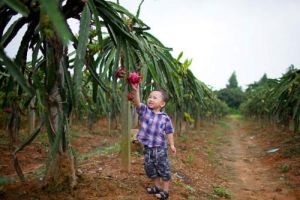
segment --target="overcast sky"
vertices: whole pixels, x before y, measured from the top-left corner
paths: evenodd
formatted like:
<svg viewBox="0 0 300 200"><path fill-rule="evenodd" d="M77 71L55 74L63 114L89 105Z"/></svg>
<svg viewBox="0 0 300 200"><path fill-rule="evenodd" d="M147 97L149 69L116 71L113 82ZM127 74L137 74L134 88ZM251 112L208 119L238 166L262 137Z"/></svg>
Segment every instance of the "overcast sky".
<svg viewBox="0 0 300 200"><path fill-rule="evenodd" d="M271 78L277 78L281 76L292 63L299 69L300 63L300 17L299 13L300 5L300 0L184 0L145 0L141 12L140 17L145 23L151 27L150 32L158 38L167 46L173 48L173 55L176 56L182 51L184 52L184 57L194 59L191 68L197 78L216 89L224 88L232 72L236 71L239 84L245 89L246 85L258 80L266 73ZM120 4L127 8L130 11L135 13L140 1L134 0L120 0Z"/></svg>

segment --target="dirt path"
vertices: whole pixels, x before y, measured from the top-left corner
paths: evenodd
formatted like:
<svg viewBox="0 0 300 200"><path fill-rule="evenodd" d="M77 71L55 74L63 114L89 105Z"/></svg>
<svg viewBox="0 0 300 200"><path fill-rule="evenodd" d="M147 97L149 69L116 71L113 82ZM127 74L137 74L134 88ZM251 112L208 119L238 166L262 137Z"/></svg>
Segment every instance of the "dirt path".
<svg viewBox="0 0 300 200"><path fill-rule="evenodd" d="M256 122L251 122L236 116L231 116L218 121L202 123L197 129L190 128L180 135L175 136L177 152L176 156L169 156L173 173L170 194L170 200L218 200L226 198L236 200L300 200L300 137L287 132L283 132L277 129L263 128ZM6 180L8 175L15 174L13 167L3 167L2 163L9 163L11 153L5 148L5 144L0 145L0 152L2 152L0 159L0 199L16 200L39 199L92 200L100 199L109 200L151 200L156 198L145 192L145 187L153 183L146 177L143 167L143 156L136 151L132 151L132 169L129 174L122 168L118 142L120 137L117 132L110 136L105 133L90 133L82 126L74 127L72 145L77 153L78 162L77 169L78 183L74 191L48 192L42 189L42 169L34 170L33 166L41 165L45 162L41 158L45 158L44 147L41 140L37 141L30 148L23 152L22 166L25 171L33 170L28 176L28 182L24 183L17 181L10 184L3 184L3 180ZM273 153L267 153L267 151L279 146L279 150ZM94 130L101 130L102 125Z"/></svg>
<svg viewBox="0 0 300 200"><path fill-rule="evenodd" d="M296 200L300 198L296 196L295 191L288 187L286 180L278 171L274 170L273 166L265 162L272 155L266 151L265 147L259 140L259 135L256 134L254 128L248 127L238 118L230 117L227 122L229 126L227 130L227 135L229 142L224 148L222 155L222 159L224 168L222 169L227 169L228 187L232 194L232 199L243 200ZM276 154L276 152L272 153Z"/></svg>

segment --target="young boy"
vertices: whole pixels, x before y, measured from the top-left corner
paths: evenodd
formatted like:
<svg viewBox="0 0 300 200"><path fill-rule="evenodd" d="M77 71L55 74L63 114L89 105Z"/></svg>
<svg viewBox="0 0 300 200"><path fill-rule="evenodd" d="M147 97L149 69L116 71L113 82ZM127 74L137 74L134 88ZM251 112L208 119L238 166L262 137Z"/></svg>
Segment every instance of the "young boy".
<svg viewBox="0 0 300 200"><path fill-rule="evenodd" d="M166 104L168 97L166 93L162 90L153 90L148 97L146 105L140 102L139 91L139 84L134 84L136 85L131 85L133 90L134 95L133 102L136 108L140 118L140 128L138 133L137 138L144 146L144 166L146 174L150 178L154 181L154 186L148 187L146 189L149 194L155 194L157 198L163 200L168 199L169 195L169 187L171 176L169 161L168 162L167 145L168 143L173 154L176 154L176 149L174 145L174 140L173 135L174 131L170 117L165 113L160 111ZM168 142L167 144L166 138L167 137Z"/></svg>

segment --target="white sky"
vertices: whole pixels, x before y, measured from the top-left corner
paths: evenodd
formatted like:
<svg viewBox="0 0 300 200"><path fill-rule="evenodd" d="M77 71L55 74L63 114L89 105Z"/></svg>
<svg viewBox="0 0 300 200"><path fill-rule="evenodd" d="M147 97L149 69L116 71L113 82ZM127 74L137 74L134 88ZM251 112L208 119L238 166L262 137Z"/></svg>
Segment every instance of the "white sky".
<svg viewBox="0 0 300 200"><path fill-rule="evenodd" d="M174 48L172 54L176 57L182 50L184 53L184 58L193 58L191 69L197 78L216 89L224 88L232 72L236 71L238 82L244 89L248 86L246 85L258 80L266 73L271 78L279 78L292 63L299 69L300 63L300 17L299 12L300 4L300 0L184 0L145 0L141 10L140 18L151 28L150 32L163 42L166 46ZM135 13L140 1L136 0L120 0L120 4L125 7L131 12Z"/></svg>

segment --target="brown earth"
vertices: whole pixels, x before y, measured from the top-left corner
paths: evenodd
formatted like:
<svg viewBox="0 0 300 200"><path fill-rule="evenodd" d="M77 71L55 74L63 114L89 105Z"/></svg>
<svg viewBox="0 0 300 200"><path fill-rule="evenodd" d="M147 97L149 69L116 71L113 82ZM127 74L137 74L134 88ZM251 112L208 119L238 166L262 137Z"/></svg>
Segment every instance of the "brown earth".
<svg viewBox="0 0 300 200"><path fill-rule="evenodd" d="M277 128L263 127L259 124L236 117L230 117L215 123L204 123L196 130L188 130L180 136L177 135L175 139L178 152L176 156L170 156L173 173L170 200L187 199L191 200L206 199L223 199L228 198L241 200L254 199L263 200L268 199L281 200L299 199L300 195L300 149L300 138L290 132L278 130ZM118 142L120 138L119 130L114 130L110 136L107 133L106 122L102 120L93 127L93 131L88 130L82 125L73 125L71 130L72 140L71 140L77 156L77 166L78 184L74 190L52 193L48 193L41 188L44 165L47 154L47 141L45 135L40 135L35 142L18 154L22 168L26 175L27 179L26 183L19 182L12 167L7 137L4 132L0 132L1 141L0 146L0 199L20 199L24 200L51 199L97 199L144 200L156 199L152 196L145 193L145 187L152 183L145 177L143 169L143 157L137 152L132 152L132 168L130 173L125 172L121 165ZM4 184L2 180L14 180L11 184ZM269 153L267 151L274 148L279 148L277 152Z"/></svg>
<svg viewBox="0 0 300 200"><path fill-rule="evenodd" d="M300 170L299 147L300 141L299 135L294 135L290 132L282 131L277 128L263 127L262 124L258 124L242 121L238 118L231 117L226 134L229 142L220 153L224 165L219 170L223 170L221 173L228 177L225 184L232 193L232 199L245 200L296 200L300 199ZM292 149L296 155L290 152Z"/></svg>

